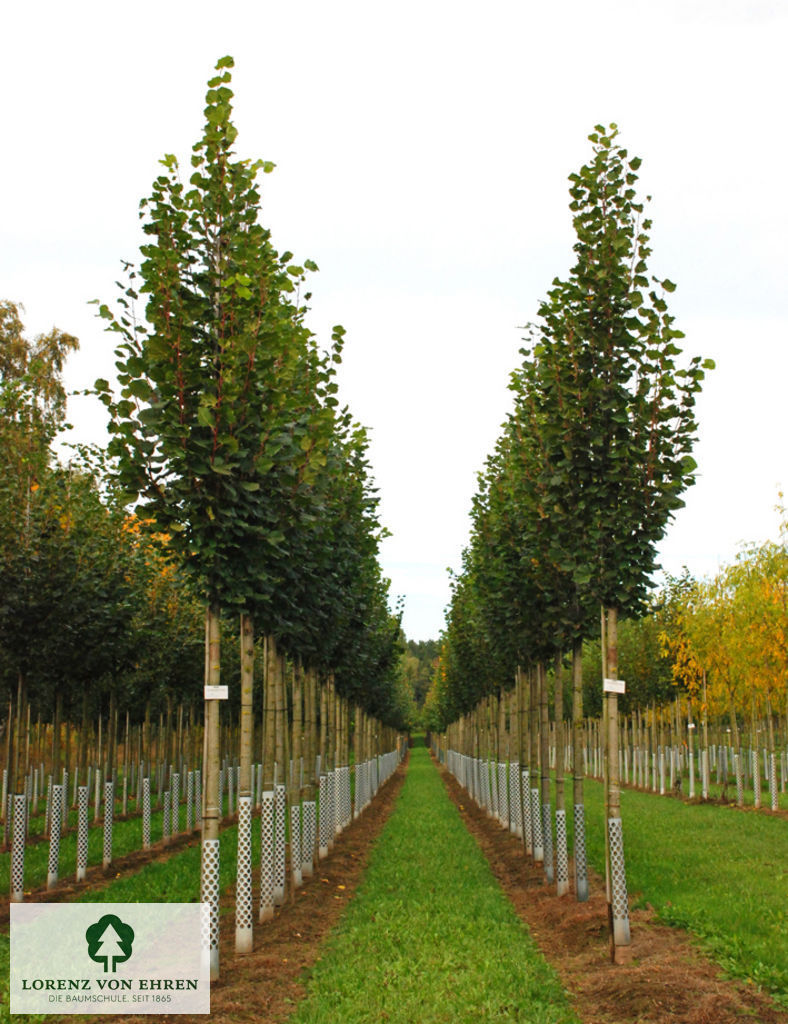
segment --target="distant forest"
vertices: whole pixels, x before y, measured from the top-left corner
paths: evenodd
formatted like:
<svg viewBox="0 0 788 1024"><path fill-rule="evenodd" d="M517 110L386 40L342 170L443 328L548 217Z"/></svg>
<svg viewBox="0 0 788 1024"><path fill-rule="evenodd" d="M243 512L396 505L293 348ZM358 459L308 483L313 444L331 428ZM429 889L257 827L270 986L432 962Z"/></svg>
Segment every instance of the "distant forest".
<svg viewBox="0 0 788 1024"><path fill-rule="evenodd" d="M440 644L438 640L415 641L407 640L405 653L402 660L402 672L405 680L411 688L416 706L419 712L423 706L426 695L431 685L439 654Z"/></svg>

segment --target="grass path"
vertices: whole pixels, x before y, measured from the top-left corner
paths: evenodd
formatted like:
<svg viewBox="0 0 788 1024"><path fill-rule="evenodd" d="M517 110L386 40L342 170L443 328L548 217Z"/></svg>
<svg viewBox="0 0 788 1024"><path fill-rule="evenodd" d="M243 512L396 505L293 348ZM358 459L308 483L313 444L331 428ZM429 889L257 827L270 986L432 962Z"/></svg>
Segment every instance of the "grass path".
<svg viewBox="0 0 788 1024"><path fill-rule="evenodd" d="M530 1024L575 1024L576 1018L556 976L544 960L494 878L487 863L450 800L425 747L413 748L408 776L396 806L374 850L365 877L336 932L332 935L308 982L308 995L290 1019L290 1024L324 1024L328 1020L352 1024L385 1021L391 1024L411 1024L415 1021L458 1024L487 1021L526 1022Z"/></svg>

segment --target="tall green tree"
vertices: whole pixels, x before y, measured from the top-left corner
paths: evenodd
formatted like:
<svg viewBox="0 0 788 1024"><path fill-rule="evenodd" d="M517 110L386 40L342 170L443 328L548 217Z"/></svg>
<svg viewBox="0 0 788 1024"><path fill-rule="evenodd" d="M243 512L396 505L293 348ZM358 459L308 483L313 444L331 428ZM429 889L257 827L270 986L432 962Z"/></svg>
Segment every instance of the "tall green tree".
<svg viewBox="0 0 788 1024"><path fill-rule="evenodd" d="M219 619L221 606L241 609L255 602L283 554L280 524L283 496L297 492L319 466L328 435L328 399L321 404L325 365L304 323L299 289L311 264L294 265L291 253L278 253L260 219L258 172L272 171L272 163L236 159L233 148L238 134L231 120L231 57L224 57L207 85L204 134L194 147L188 184L182 181L177 158L168 154L140 213L148 242L143 246L140 270L129 268L129 280L116 313L103 304L98 312L121 337L116 351L120 397L114 397L106 380L95 385L111 414L109 453L117 459L118 476L130 500L139 500L145 515L153 517L195 580L206 601L206 684L219 683ZM211 945L212 975L218 976L218 907L216 894L219 814L219 719L217 701L205 702L207 746L203 824L203 886L210 885L213 910ZM144 316L135 311L140 295L145 298Z"/></svg>
<svg viewBox="0 0 788 1024"><path fill-rule="evenodd" d="M683 368L677 362L682 334L675 326L664 296L676 288L670 280L650 277L648 269L650 223L634 189L640 160L629 156L617 140L617 126L598 126L590 136L594 158L570 178L576 261L566 281L555 280L533 332L522 375L522 388L536 406L544 461L542 475L550 518L550 541L555 563L604 608L605 676L617 677L617 623L619 614L638 609L656 566L656 548L674 512L683 505L682 492L693 482L696 465L691 453L696 434L695 401L710 362L694 356ZM608 727L607 818L617 848L620 834L616 693L606 695ZM615 940L621 946L630 942L625 887L621 899L613 893Z"/></svg>

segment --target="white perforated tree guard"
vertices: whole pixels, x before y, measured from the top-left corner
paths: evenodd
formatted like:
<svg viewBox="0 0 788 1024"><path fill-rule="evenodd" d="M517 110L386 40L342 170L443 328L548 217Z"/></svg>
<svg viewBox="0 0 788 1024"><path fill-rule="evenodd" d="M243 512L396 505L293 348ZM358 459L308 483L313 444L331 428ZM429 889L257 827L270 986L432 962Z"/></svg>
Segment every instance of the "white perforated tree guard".
<svg viewBox="0 0 788 1024"><path fill-rule="evenodd" d="M778 811L778 792L777 785L776 756L772 752L769 762L769 784L771 807L772 811Z"/></svg>
<svg viewBox="0 0 788 1024"><path fill-rule="evenodd" d="M498 797L498 775L496 766L496 762L491 762L488 767L490 778L490 795L489 814L495 818L499 818Z"/></svg>
<svg viewBox="0 0 788 1024"><path fill-rule="evenodd" d="M25 828L26 836L30 835L30 821L32 813L32 803L34 784L34 777L35 773L31 770L25 780L26 815L25 818Z"/></svg>
<svg viewBox="0 0 788 1024"><path fill-rule="evenodd" d="M341 773L342 779L342 828L348 827L352 819L351 778L351 773L350 766L344 766Z"/></svg>
<svg viewBox="0 0 788 1024"><path fill-rule="evenodd" d="M554 880L554 857L552 831L552 823L551 806L550 802L542 803L542 836L545 880L548 884L552 884Z"/></svg>
<svg viewBox="0 0 788 1024"><path fill-rule="evenodd" d="M171 808L171 831L173 835L177 836L180 831L180 773L174 772L171 777L171 794L170 798Z"/></svg>
<svg viewBox="0 0 788 1024"><path fill-rule="evenodd" d="M335 775L335 771L331 770L326 775L327 781L326 785L327 789L326 794L326 825L327 847L329 852L333 849L335 830L336 811L335 808L335 794L336 790Z"/></svg>
<svg viewBox="0 0 788 1024"><path fill-rule="evenodd" d="M625 946L630 944L630 930L628 912L628 901L624 855L622 822L620 818L609 818L608 822L611 880L611 894L614 946Z"/></svg>
<svg viewBox="0 0 788 1024"><path fill-rule="evenodd" d="M195 770L194 777L195 777L194 790L194 802L195 822L198 829L202 824L202 779L200 770Z"/></svg>
<svg viewBox="0 0 788 1024"><path fill-rule="evenodd" d="M76 882L85 881L86 875L88 852L88 836L89 832L88 817L89 791L87 786L80 786L78 790L77 805L77 840L76 863Z"/></svg>
<svg viewBox="0 0 788 1024"><path fill-rule="evenodd" d="M261 854L259 919L260 923L274 918L274 827L275 795L274 791L263 791L261 802Z"/></svg>
<svg viewBox="0 0 788 1024"><path fill-rule="evenodd" d="M358 817L365 806L364 801L364 781L365 763L362 762L355 765L355 796L354 817Z"/></svg>
<svg viewBox="0 0 788 1024"><path fill-rule="evenodd" d="M253 939L252 869L252 845L251 840L252 800L251 796L240 796L238 801L239 815L237 838L236 920L235 949L237 953L247 953L252 951Z"/></svg>
<svg viewBox="0 0 788 1024"><path fill-rule="evenodd" d="M736 780L737 796L737 806L743 806L744 799L743 794L744 789L743 778L743 770L742 759L739 754L734 754L734 768Z"/></svg>
<svg viewBox="0 0 788 1024"><path fill-rule="evenodd" d="M500 762L498 765L498 814L501 825L508 830L509 826L509 813L508 796L507 773L507 766L505 762Z"/></svg>
<svg viewBox="0 0 788 1024"><path fill-rule="evenodd" d="M569 890L568 852L567 845L566 812L562 809L556 809L556 873L557 893L559 897L565 895Z"/></svg>
<svg viewBox="0 0 788 1024"><path fill-rule="evenodd" d="M10 897L13 902L22 902L24 895L24 864L27 810L27 797L22 794L13 796L12 829L11 872Z"/></svg>
<svg viewBox="0 0 788 1024"><path fill-rule="evenodd" d="M361 810L363 811L370 803L372 798L371 789L371 785L372 771L370 762L367 761L362 764L361 791Z"/></svg>
<svg viewBox="0 0 788 1024"><path fill-rule="evenodd" d="M511 763L509 773L509 782L510 790L509 799L511 811L511 831L521 839L523 835L522 816L521 782L520 767L517 761Z"/></svg>
<svg viewBox="0 0 788 1024"><path fill-rule="evenodd" d="M286 825L285 821L286 807L286 787L282 784L277 784L275 788L276 809L275 832L274 885L274 905L283 905L285 898L285 859Z"/></svg>
<svg viewBox="0 0 788 1024"><path fill-rule="evenodd" d="M523 823L523 836L527 854L532 857L534 852L533 843L533 830L530 789L530 772L527 768L522 770L522 801Z"/></svg>
<svg viewBox="0 0 788 1024"><path fill-rule="evenodd" d="M341 769L337 767L332 774L333 778L332 806L333 814L334 835L338 835L342 829L342 800L341 789L342 785L341 778Z"/></svg>
<svg viewBox="0 0 788 1024"><path fill-rule="evenodd" d="M188 770L186 782L186 829L190 834L194 828L194 772Z"/></svg>
<svg viewBox="0 0 788 1024"><path fill-rule="evenodd" d="M290 807L290 860L292 881L294 888L298 888L303 884L301 857L301 811L300 804L296 802Z"/></svg>
<svg viewBox="0 0 788 1024"><path fill-rule="evenodd" d="M114 807L114 786L112 781L107 781L104 787L104 818L103 841L103 866L106 870L112 862L113 825Z"/></svg>
<svg viewBox="0 0 788 1024"><path fill-rule="evenodd" d="M689 798L693 799L695 795L695 764L694 751L690 751L689 756Z"/></svg>
<svg viewBox="0 0 788 1024"><path fill-rule="evenodd" d="M50 842L48 868L47 889L53 888L58 880L58 869L60 840L61 796L61 785L51 785L49 802L51 809L50 832Z"/></svg>
<svg viewBox="0 0 788 1024"><path fill-rule="evenodd" d="M305 801L303 805L303 833L302 856L302 876L307 877L312 877L315 842L316 812L316 801Z"/></svg>
<svg viewBox="0 0 788 1024"><path fill-rule="evenodd" d="M162 830L163 841L165 845L169 843L171 834L170 803L170 790L166 789L163 794Z"/></svg>
<svg viewBox="0 0 788 1024"><path fill-rule="evenodd" d="M328 776L322 773L319 778L319 857L322 861L328 854L329 850L328 845L329 841L328 837L329 833L329 795Z"/></svg>
<svg viewBox="0 0 788 1024"><path fill-rule="evenodd" d="M536 863L544 862L544 850L542 830L542 821L539 792L539 788L531 788L531 824L533 836L533 858Z"/></svg>
<svg viewBox="0 0 788 1024"><path fill-rule="evenodd" d="M210 977L212 981L219 978L219 889L220 843L218 839L203 839L202 844L201 883L201 902L209 904L209 913L204 916L201 938L203 951L207 956L210 967Z"/></svg>
<svg viewBox="0 0 788 1024"><path fill-rule="evenodd" d="M149 776L142 779L142 841L143 849L148 850L151 845L151 803L150 780Z"/></svg>
<svg viewBox="0 0 788 1024"><path fill-rule="evenodd" d="M574 834L574 856L576 900L583 903L589 899L589 893L585 833L585 823L584 804L575 804L573 810Z"/></svg>

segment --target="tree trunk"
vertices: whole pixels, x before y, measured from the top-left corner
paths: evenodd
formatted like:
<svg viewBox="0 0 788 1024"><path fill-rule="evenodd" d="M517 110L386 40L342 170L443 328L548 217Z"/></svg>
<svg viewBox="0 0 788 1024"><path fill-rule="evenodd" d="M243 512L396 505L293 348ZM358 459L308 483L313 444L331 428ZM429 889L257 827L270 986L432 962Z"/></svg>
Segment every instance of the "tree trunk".
<svg viewBox="0 0 788 1024"><path fill-rule="evenodd" d="M617 963L623 958L617 950L630 945L630 929L629 924L620 800L618 712L618 695L615 691L606 693L607 715L607 825L608 845L607 871L611 930L612 954ZM606 679L618 680L617 608L607 608L606 613Z"/></svg>
<svg viewBox="0 0 788 1024"><path fill-rule="evenodd" d="M540 786L544 860L544 873L546 882L551 885L554 880L554 865L552 835L552 818L550 794L550 779L549 750L550 738L547 675L544 663L540 662L537 666L537 680L539 701L540 741Z"/></svg>
<svg viewBox="0 0 788 1024"><path fill-rule="evenodd" d="M556 842L557 864L557 896L565 895L569 890L566 835L566 817L564 783L564 713L563 690L563 658L560 652L555 657L555 683L554 698L556 762L555 767L556 789Z"/></svg>
<svg viewBox="0 0 788 1024"><path fill-rule="evenodd" d="M220 819L219 793L220 749L220 729L219 700L209 699L205 701L204 719L205 723L203 774L202 853L201 877L202 881L202 901L208 903L210 908L210 925L209 952L211 981L219 978L219 841ZM206 685L217 687L220 683L220 613L218 605L212 603L207 607L206 622Z"/></svg>
<svg viewBox="0 0 788 1024"><path fill-rule="evenodd" d="M24 708L26 701L26 680L24 674L21 670L18 674L17 689L17 697L13 728L13 757L10 781L8 792L17 795L23 793L23 782L20 769L21 765L22 736ZM3 808L3 815L7 815L7 808ZM11 727L10 716L9 718L9 730Z"/></svg>
<svg viewBox="0 0 788 1024"><path fill-rule="evenodd" d="M237 840L236 924L235 953L248 953L252 951L253 939L251 835L251 771L254 723L253 712L254 646L254 631L252 617L247 613L241 613L240 620L241 706L239 759L240 763L238 800L239 816Z"/></svg>
<svg viewBox="0 0 788 1024"><path fill-rule="evenodd" d="M573 805L575 880L576 899L580 902L586 902L589 896L586 860L584 791L584 730L583 707L582 639L576 639L573 646L572 659L573 703Z"/></svg>
<svg viewBox="0 0 788 1024"><path fill-rule="evenodd" d="M56 696L53 730L52 751L52 765L53 785L58 784L61 770L61 736L62 706L63 702L62 693L59 689Z"/></svg>
<svg viewBox="0 0 788 1024"><path fill-rule="evenodd" d="M264 673L263 696L264 717L263 746L263 789L271 793L274 789L274 771L276 732L275 703L275 683L278 658L275 639L270 635L265 638L264 651Z"/></svg>

